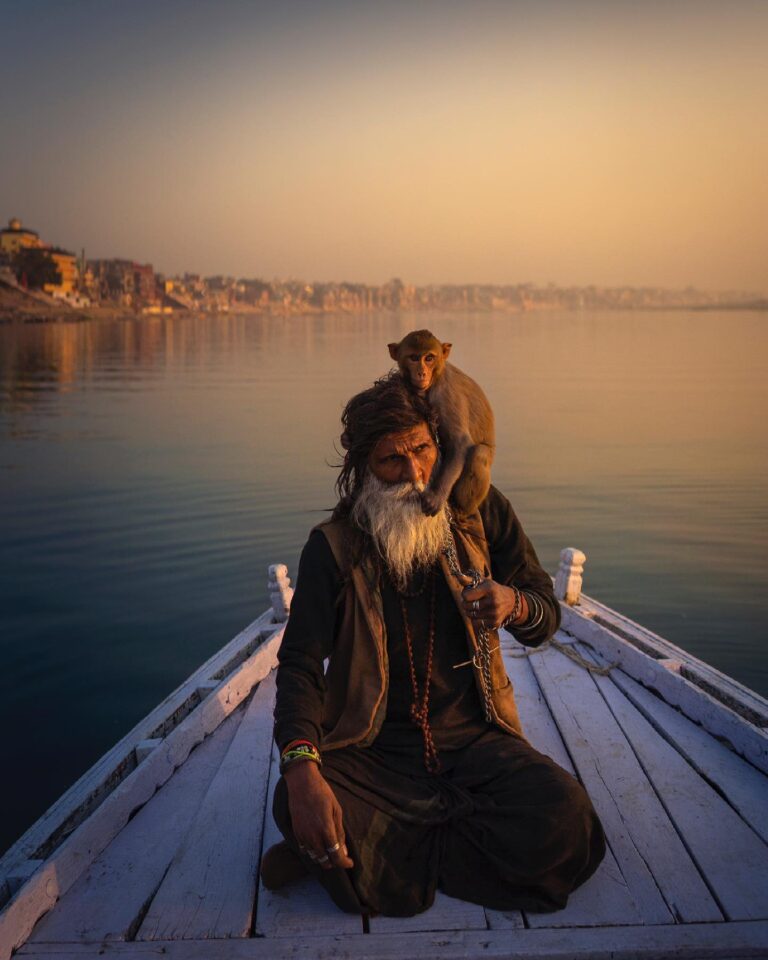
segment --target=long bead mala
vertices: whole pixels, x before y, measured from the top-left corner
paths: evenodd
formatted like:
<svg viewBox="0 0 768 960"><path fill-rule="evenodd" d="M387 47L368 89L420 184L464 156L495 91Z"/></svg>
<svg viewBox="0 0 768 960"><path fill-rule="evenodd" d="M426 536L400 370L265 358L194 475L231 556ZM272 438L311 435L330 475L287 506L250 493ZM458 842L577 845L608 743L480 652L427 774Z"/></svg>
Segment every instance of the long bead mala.
<svg viewBox="0 0 768 960"><path fill-rule="evenodd" d="M437 773L440 769L440 761L434 742L429 719L429 701L434 649L435 632L436 590L434 567L428 576L431 582L429 623L423 687L420 691L415 668L413 645L405 599L403 595L399 596L404 627L404 634L408 656L410 677L412 690L412 701L410 709L410 718L412 723L421 729L424 742L424 763L428 772Z"/></svg>

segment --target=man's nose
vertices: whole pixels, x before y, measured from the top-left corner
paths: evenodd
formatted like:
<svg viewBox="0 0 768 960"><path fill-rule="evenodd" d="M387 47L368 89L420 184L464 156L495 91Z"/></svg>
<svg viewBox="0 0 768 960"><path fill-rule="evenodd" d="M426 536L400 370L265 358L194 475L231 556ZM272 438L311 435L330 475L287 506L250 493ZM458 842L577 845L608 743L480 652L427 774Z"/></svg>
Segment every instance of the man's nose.
<svg viewBox="0 0 768 960"><path fill-rule="evenodd" d="M408 456L405 460L403 466L403 480L415 483L421 482L422 478L420 466L416 458L412 456Z"/></svg>

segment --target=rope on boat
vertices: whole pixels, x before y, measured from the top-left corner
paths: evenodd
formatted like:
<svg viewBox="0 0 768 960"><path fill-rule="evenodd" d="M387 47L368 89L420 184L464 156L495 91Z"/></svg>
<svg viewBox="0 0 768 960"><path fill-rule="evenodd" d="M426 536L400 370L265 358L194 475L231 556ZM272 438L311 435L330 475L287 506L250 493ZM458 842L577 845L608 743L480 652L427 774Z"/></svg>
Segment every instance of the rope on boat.
<svg viewBox="0 0 768 960"><path fill-rule="evenodd" d="M507 655L514 658L525 658L543 652L550 647L555 648L581 667L594 674L605 676L619 663L613 663L602 666L595 664L576 651L568 644L561 643L553 638L535 648L518 651L506 651Z"/></svg>

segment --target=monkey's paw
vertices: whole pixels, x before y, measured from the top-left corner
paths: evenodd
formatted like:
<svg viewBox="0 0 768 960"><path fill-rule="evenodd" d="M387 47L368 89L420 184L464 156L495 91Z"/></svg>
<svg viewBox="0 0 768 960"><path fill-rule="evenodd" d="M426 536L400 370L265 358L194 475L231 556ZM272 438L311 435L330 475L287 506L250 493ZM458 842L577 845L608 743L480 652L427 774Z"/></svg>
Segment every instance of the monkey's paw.
<svg viewBox="0 0 768 960"><path fill-rule="evenodd" d="M426 490L421 495L421 503L423 512L428 516L434 516L438 514L445 504L445 498L434 491L430 490Z"/></svg>

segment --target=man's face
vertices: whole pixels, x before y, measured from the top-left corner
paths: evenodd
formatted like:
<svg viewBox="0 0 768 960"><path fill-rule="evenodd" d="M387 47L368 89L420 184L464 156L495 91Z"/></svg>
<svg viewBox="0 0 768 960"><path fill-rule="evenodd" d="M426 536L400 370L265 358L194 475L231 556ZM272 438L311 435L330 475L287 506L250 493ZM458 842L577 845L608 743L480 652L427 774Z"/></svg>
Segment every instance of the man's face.
<svg viewBox="0 0 768 960"><path fill-rule="evenodd" d="M438 451L426 422L409 429L387 435L377 442L369 457L368 464L370 470L382 482L392 484L407 482L425 486L429 481L438 456Z"/></svg>

